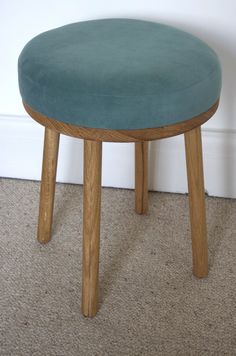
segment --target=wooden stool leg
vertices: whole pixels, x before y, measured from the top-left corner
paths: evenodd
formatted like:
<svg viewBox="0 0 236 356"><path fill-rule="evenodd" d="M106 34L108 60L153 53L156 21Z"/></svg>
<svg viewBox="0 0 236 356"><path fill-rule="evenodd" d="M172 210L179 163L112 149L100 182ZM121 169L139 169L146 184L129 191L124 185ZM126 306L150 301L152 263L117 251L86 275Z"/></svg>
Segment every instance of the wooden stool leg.
<svg viewBox="0 0 236 356"><path fill-rule="evenodd" d="M59 142L59 134L55 131L45 127L44 148L43 156L42 175L41 181L40 200L39 212L38 229L38 241L41 243L47 243L51 238L51 233L53 214L54 198L55 188L55 184L57 165L58 152Z"/></svg>
<svg viewBox="0 0 236 356"><path fill-rule="evenodd" d="M148 209L148 142L139 142L135 143L135 211L139 214L143 214L147 213Z"/></svg>
<svg viewBox="0 0 236 356"><path fill-rule="evenodd" d="M102 142L84 140L84 198L83 202L84 206L83 217L83 277L82 300L82 313L86 316L95 316L98 309L98 283L99 261L100 222L101 194L101 175L102 153Z"/></svg>
<svg viewBox="0 0 236 356"><path fill-rule="evenodd" d="M193 265L193 272L195 276L200 278L208 275L208 257L207 234L206 224L205 201L203 166L202 153L201 128L198 127L185 133L185 143L186 157L188 181L189 196L190 216L191 225L192 243Z"/></svg>

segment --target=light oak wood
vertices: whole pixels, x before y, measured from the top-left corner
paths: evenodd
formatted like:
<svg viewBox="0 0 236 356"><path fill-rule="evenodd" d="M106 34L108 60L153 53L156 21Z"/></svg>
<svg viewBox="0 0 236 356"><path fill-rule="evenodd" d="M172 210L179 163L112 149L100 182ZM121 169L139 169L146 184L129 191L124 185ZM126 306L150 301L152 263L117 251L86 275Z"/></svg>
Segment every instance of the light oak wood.
<svg viewBox="0 0 236 356"><path fill-rule="evenodd" d="M85 140L84 143L84 199L83 203L84 205L83 212L83 279L82 302L82 313L86 316L95 316L98 309L98 284L99 262L99 252L100 230L101 190L101 175L102 153L102 143L98 142Z"/></svg>
<svg viewBox="0 0 236 356"><path fill-rule="evenodd" d="M51 234L53 214L56 175L58 154L59 140L59 133L46 127L45 129L44 146L43 158L42 173L41 185L40 196L39 217L38 224L38 232L37 236L39 242L43 243L47 243L51 238Z"/></svg>
<svg viewBox="0 0 236 356"><path fill-rule="evenodd" d="M208 275L208 257L207 234L206 224L205 201L203 166L202 151L201 132L201 128L198 127L186 133L185 134L185 145L188 181L189 197L190 216L192 240L193 270L194 275L200 278Z"/></svg>
<svg viewBox="0 0 236 356"><path fill-rule="evenodd" d="M71 136L81 138L88 140L111 142L132 142L149 141L178 135L201 125L212 117L216 110L219 104L219 99L218 101L207 111L193 118L176 124L163 127L142 129L138 130L115 130L91 128L82 127L61 122L37 112L25 103L23 103L26 110L32 118L44 126L53 129L60 133Z"/></svg>
<svg viewBox="0 0 236 356"><path fill-rule="evenodd" d="M101 199L101 175L102 153L102 142L135 142L135 210L141 214L148 212L148 141L169 137L185 133L186 157L187 165L192 242L193 264L193 273L198 277L205 277L208 272L208 259L204 188L201 136L200 126L214 115L219 103L219 99L215 104L207 111L191 119L169 126L136 130L115 130L80 127L55 120L35 111L24 102L25 108L29 115L45 127L45 137L40 202L40 208L38 230L38 240L44 244L51 239L51 233L56 174L59 138L60 133L75 137L84 139L84 198L83 233L83 266L82 301L82 313L86 316L95 316L98 309L98 284L99 262L100 221Z"/></svg>
<svg viewBox="0 0 236 356"><path fill-rule="evenodd" d="M135 211L139 214L146 214L148 210L148 142L138 142L136 143L135 144Z"/></svg>

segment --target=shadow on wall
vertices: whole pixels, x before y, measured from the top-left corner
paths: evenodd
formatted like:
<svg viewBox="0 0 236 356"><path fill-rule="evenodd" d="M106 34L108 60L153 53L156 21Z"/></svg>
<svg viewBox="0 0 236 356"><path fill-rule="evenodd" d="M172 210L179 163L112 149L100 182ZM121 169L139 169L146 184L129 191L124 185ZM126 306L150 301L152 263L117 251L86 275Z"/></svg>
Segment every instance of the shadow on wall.
<svg viewBox="0 0 236 356"><path fill-rule="evenodd" d="M222 88L220 105L218 110L214 117L207 124L203 126L203 140L204 152L203 150L205 173L205 186L210 195L217 195L229 197L236 197L236 127L235 123L236 115L236 53L235 48L232 48L232 39L228 39L223 31L220 31L221 27L212 29L203 27L198 27L190 23L174 22L167 19L149 18L145 20L165 23L191 33L201 39L214 49L218 55L222 66ZM157 171L159 166L156 156L161 156L158 152L162 147L162 142L158 143L151 143L150 162L151 170L150 174L158 176ZM171 180L176 179L180 173L172 171L172 176ZM155 182L151 177L151 187ZM216 181L212 183L212 176L214 176ZM182 163L178 170L183 169ZM185 188L181 183L181 190ZM165 168L166 172L171 169ZM214 193L220 190L221 193ZM168 160L165 165L169 165ZM181 157L181 162L183 161L183 157ZM167 181L170 178L166 177ZM216 126L221 128L215 128ZM177 145L177 139L175 138Z"/></svg>

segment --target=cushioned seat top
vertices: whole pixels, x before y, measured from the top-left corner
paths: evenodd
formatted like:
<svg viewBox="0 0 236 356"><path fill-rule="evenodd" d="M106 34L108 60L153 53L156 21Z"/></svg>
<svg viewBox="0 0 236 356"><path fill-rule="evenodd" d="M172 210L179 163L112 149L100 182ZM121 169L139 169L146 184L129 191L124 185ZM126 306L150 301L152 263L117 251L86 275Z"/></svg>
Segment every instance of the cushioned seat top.
<svg viewBox="0 0 236 356"><path fill-rule="evenodd" d="M139 129L165 126L186 120L206 111L215 103L219 96L221 84L221 73L219 61L214 51L196 37L172 27L157 23L137 20L123 19L108 19L81 22L68 25L43 33L32 39L24 48L19 58L18 66L20 91L24 102L36 111L57 120L85 127L112 129Z"/></svg>

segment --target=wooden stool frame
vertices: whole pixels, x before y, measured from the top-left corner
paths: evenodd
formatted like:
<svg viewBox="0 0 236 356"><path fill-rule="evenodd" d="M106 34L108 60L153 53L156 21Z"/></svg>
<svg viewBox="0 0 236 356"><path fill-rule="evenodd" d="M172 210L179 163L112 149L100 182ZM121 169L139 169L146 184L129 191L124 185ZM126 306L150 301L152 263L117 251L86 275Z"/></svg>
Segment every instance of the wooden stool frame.
<svg viewBox="0 0 236 356"><path fill-rule="evenodd" d="M135 142L135 209L138 214L145 214L148 209L148 141L174 136L184 133L187 169L192 244L193 270L194 275L200 278L208 275L208 256L204 186L202 152L201 131L201 125L211 118L217 109L219 103L219 99L209 110L189 120L165 127L136 130L112 130L80 127L55 120L37 112L24 103L24 107L30 116L45 127L44 147L38 227L38 241L46 244L51 238L51 231L52 223L59 139L60 133L75 137L84 139L84 187L83 210L83 264L82 313L86 316L95 316L98 309L98 285L100 226L101 190L102 142Z"/></svg>

